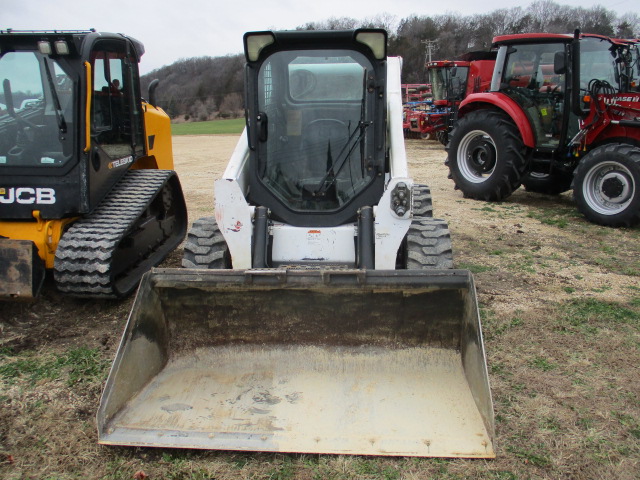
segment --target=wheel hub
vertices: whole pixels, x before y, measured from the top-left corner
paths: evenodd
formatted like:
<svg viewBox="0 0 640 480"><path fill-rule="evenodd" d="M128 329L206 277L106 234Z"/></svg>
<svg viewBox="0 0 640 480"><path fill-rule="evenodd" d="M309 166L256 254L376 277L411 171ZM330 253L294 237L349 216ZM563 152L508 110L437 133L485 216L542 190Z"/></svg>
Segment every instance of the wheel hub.
<svg viewBox="0 0 640 480"><path fill-rule="evenodd" d="M468 156L470 167L479 175L489 172L495 167L496 161L495 151L492 145L486 141L483 137L476 137L469 145Z"/></svg>
<svg viewBox="0 0 640 480"><path fill-rule="evenodd" d="M601 191L608 201L614 202L617 200L623 200L628 197L630 189L629 180L620 172L615 171L607 173L603 176L601 184Z"/></svg>
<svg viewBox="0 0 640 480"><path fill-rule="evenodd" d="M608 161L596 165L589 171L585 177L583 185L583 190L586 201L594 211L606 215L615 215L625 210L632 201L636 187L631 172L623 165L614 161Z"/></svg>

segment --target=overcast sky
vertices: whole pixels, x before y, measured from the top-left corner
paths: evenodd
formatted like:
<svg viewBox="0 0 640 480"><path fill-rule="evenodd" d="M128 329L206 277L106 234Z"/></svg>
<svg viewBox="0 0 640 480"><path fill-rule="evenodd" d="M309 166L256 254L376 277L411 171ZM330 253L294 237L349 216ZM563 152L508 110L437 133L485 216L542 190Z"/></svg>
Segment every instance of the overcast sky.
<svg viewBox="0 0 640 480"><path fill-rule="evenodd" d="M124 33L144 42L146 52L141 63L141 72L145 73L183 58L206 55L217 56L242 53L242 35L247 31L274 29L291 29L309 22L322 21L333 17L370 18L380 14L392 15L398 21L411 15L421 16L454 13L465 15L489 12L500 8L525 7L533 2L520 0L465 0L447 1L425 0L247 0L63 0L2 0L0 29L83 29L94 28L99 31ZM556 0L557 4L589 8L595 5L602 5L618 14L630 12L638 13L638 0L611 0L607 2L595 0Z"/></svg>

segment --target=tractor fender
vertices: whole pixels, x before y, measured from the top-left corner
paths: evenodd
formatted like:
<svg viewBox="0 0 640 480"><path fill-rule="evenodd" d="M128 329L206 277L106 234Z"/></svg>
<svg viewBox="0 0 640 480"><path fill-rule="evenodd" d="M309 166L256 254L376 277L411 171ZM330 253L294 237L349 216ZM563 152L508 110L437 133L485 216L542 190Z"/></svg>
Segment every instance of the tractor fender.
<svg viewBox="0 0 640 480"><path fill-rule="evenodd" d="M498 92L486 92L484 93L478 93L469 95L461 102L458 113L458 119L470 112L485 108L499 109L511 118L518 129L524 144L528 147L535 148L535 138L533 130L529 121L524 111L516 102L506 95Z"/></svg>

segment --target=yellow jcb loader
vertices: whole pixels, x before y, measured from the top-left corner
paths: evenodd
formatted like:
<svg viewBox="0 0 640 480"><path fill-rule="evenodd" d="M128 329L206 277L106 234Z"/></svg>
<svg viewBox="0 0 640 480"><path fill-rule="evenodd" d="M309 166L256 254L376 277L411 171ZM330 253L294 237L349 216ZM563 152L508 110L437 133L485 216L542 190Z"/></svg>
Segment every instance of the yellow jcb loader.
<svg viewBox="0 0 640 480"><path fill-rule="evenodd" d="M133 291L144 273L159 263L183 240L187 227L187 212L182 190L173 166L169 117L150 98L148 102L141 100L138 64L145 47L139 42L125 35L87 31L23 31L1 30L0 35L0 283L0 299L30 298L38 294L47 269L52 271L58 289L70 295L96 297L121 297Z"/></svg>

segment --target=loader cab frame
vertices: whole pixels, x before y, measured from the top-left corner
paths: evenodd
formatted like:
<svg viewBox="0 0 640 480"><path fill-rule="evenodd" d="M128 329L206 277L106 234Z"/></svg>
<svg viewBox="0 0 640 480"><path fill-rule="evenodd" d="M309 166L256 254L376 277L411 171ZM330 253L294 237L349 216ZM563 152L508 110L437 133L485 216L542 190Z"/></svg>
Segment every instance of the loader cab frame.
<svg viewBox="0 0 640 480"><path fill-rule="evenodd" d="M382 30L357 30L337 32L252 32L245 35L246 75L246 115L250 153L249 198L252 203L270 208L273 218L295 226L336 226L355 220L359 207L376 204L383 193L386 167L385 128L386 32Z"/></svg>

